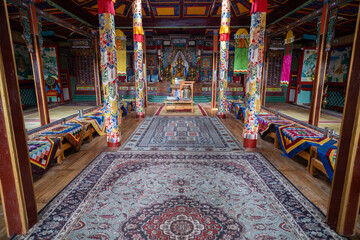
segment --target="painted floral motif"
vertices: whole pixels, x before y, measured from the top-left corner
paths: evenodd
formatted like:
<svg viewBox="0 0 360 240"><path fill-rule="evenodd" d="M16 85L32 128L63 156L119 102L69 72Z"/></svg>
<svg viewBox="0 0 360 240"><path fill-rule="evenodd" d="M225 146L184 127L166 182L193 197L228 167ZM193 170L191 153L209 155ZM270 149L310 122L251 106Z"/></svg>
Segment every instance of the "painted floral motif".
<svg viewBox="0 0 360 240"><path fill-rule="evenodd" d="M120 119L119 114L120 114L118 104L118 97L117 65L115 35L114 16L110 13L99 13L100 35L101 66L101 72L103 84L104 94L104 111L107 134L107 143L120 143L121 139L121 135L119 123Z"/></svg>
<svg viewBox="0 0 360 240"><path fill-rule="evenodd" d="M143 72L143 34L144 36L142 25L142 13L141 0L136 0L134 3L133 13L134 12L133 20L134 34L134 62L135 76L136 98L136 112L137 116L145 116L144 101L144 85L145 87Z"/></svg>
<svg viewBox="0 0 360 240"><path fill-rule="evenodd" d="M258 120L258 116L260 112L261 107L260 96L260 91L262 72L263 63L264 47L264 38L266 19L266 12L256 12L251 14L251 27L250 38L249 55L248 76L246 84L246 114L244 127L244 131L243 135L245 139L257 139L258 127L259 123Z"/></svg>
<svg viewBox="0 0 360 240"><path fill-rule="evenodd" d="M218 115L225 115L226 111L226 94L228 79L229 54L229 50L230 18L230 4L229 0L223 0L222 3L221 27L220 30L220 65L219 80L220 78L219 87L219 98Z"/></svg>

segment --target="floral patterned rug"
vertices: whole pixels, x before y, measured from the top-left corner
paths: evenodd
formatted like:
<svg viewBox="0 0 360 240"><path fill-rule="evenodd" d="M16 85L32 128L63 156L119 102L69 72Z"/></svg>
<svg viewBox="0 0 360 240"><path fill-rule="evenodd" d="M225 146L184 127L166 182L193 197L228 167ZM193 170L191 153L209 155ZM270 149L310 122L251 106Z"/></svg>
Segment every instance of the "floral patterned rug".
<svg viewBox="0 0 360 240"><path fill-rule="evenodd" d="M17 239L174 239L178 240L227 239L341 239L324 222L324 216L280 173L259 153L210 153L132 152L125 151L121 152L103 152L40 212L40 220L26 235L14 237Z"/></svg>
<svg viewBox="0 0 360 240"><path fill-rule="evenodd" d="M153 117L147 117L128 140L120 148L120 150L135 151L241 151L244 149L235 137L234 137L217 117L174 117L157 116Z"/></svg>

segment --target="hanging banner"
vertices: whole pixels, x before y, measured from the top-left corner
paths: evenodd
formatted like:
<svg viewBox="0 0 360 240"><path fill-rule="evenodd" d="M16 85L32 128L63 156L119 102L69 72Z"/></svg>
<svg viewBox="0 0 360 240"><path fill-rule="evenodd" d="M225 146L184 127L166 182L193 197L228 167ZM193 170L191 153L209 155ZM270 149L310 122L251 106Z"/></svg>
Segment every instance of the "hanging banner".
<svg viewBox="0 0 360 240"><path fill-rule="evenodd" d="M120 29L116 29L115 33L116 37L116 48L117 66L117 75L120 76L126 76L126 37L124 33Z"/></svg>
<svg viewBox="0 0 360 240"><path fill-rule="evenodd" d="M234 74L236 75L243 74L247 74L248 72L248 62L249 42L249 34L247 30L245 29L238 29L235 35L234 34L235 44L235 53L234 70Z"/></svg>
<svg viewBox="0 0 360 240"><path fill-rule="evenodd" d="M294 38L293 31L291 30L289 30L286 36L286 38L284 44L284 54L282 72L280 86L282 86L286 87L289 85L291 69L292 55Z"/></svg>

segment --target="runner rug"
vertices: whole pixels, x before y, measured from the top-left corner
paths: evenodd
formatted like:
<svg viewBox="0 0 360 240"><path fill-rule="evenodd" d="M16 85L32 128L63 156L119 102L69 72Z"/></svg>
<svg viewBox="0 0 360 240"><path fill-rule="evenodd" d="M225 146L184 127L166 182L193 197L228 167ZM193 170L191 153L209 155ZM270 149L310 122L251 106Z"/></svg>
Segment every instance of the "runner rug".
<svg viewBox="0 0 360 240"><path fill-rule="evenodd" d="M233 136L217 117L159 117L147 117L141 124L134 133L124 144L119 150L146 151L218 151L239 151L244 149L241 145Z"/></svg>
<svg viewBox="0 0 360 240"><path fill-rule="evenodd" d="M263 157L258 153L193 153L147 152L128 153L130 152L103 152L40 212L40 220L26 235L14 237L17 239L176 239L180 240L225 239L341 239L324 222L324 216L282 175Z"/></svg>

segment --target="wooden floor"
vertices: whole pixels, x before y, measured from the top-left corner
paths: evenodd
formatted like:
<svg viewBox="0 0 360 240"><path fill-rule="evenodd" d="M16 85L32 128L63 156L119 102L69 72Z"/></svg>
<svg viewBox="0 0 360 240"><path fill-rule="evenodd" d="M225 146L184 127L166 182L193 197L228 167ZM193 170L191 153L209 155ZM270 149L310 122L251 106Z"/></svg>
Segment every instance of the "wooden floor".
<svg viewBox="0 0 360 240"><path fill-rule="evenodd" d="M108 148L106 142L106 136L98 136L91 142L83 145L80 151L69 155L65 160L62 165L55 165L50 169L40 178L34 179L35 196L38 209L39 211L92 161L101 151L116 151L117 149ZM324 174L316 178L310 175L305 168L305 162L301 159L292 159L282 156L282 151L275 148L271 142L265 141L259 139L256 151L260 152L278 169L311 201L322 211L326 213L330 189L330 182ZM128 116L124 118L121 124L122 142L126 141L141 122L143 120L135 119L135 112L131 112ZM240 120L236 120L233 114L227 114L227 118L222 120L225 125L240 142L243 143L242 132L243 125ZM151 104L146 110L146 116L153 116L159 108L161 104ZM2 218L0 219L0 239L6 239L5 226ZM215 116L217 112L212 112L209 104L201 104L209 116Z"/></svg>

